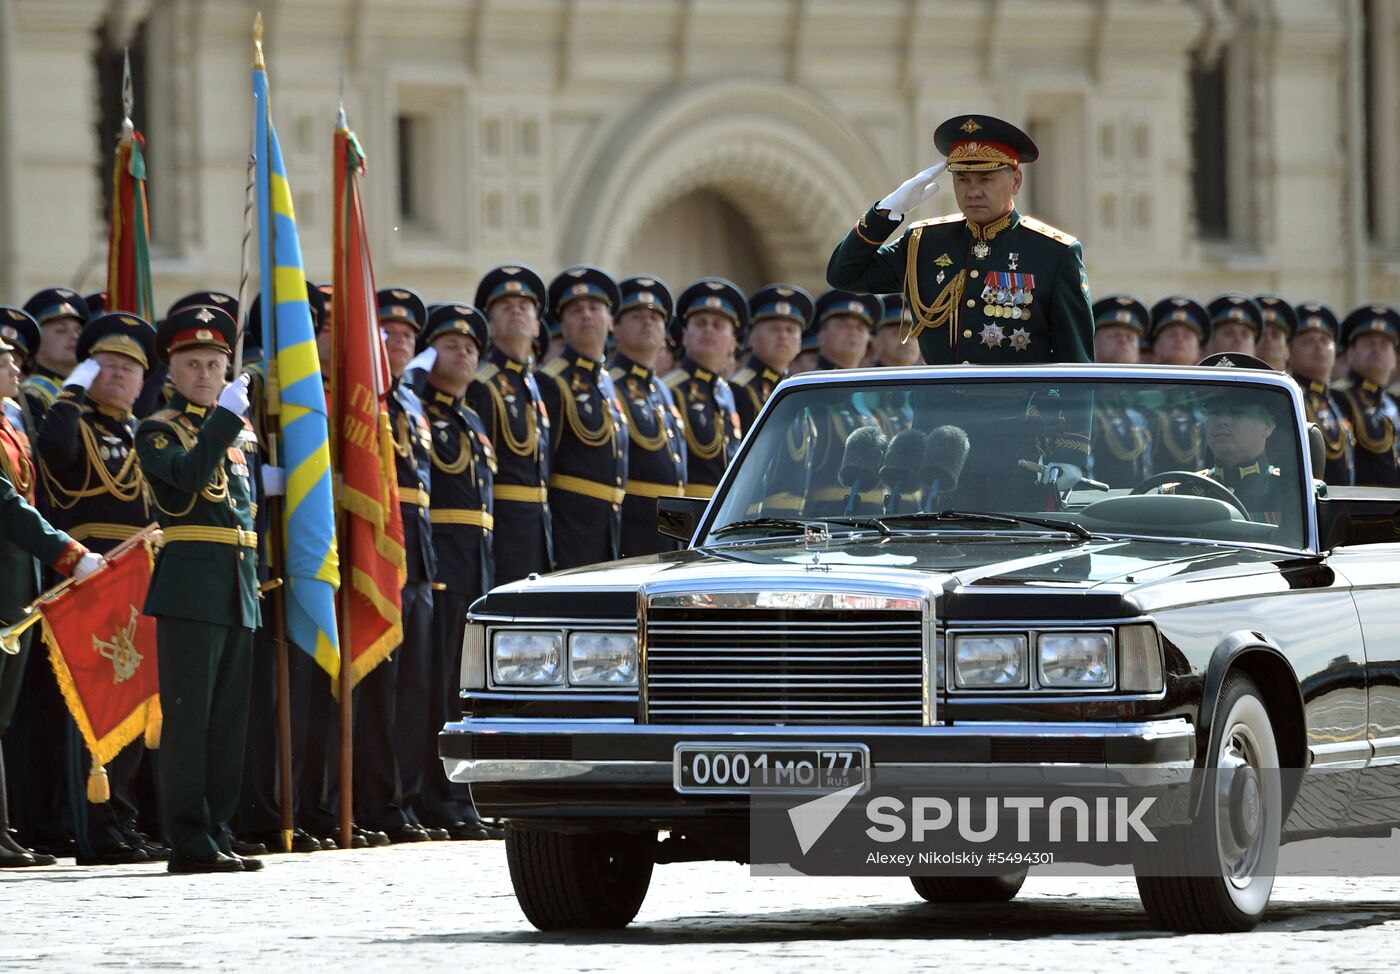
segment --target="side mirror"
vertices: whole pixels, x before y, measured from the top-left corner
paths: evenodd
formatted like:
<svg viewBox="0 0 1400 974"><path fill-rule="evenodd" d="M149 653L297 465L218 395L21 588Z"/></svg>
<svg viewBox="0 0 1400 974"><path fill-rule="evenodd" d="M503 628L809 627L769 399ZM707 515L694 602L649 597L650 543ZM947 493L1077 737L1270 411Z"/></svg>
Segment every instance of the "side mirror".
<svg viewBox="0 0 1400 974"><path fill-rule="evenodd" d="M1326 463L1326 446L1322 431L1316 423L1308 423L1307 428L1308 442L1312 471L1314 478L1321 480L1325 479L1324 475Z"/></svg>
<svg viewBox="0 0 1400 974"><path fill-rule="evenodd" d="M685 543L689 543L708 503L708 499L688 497L662 497L657 499L657 530L661 535Z"/></svg>

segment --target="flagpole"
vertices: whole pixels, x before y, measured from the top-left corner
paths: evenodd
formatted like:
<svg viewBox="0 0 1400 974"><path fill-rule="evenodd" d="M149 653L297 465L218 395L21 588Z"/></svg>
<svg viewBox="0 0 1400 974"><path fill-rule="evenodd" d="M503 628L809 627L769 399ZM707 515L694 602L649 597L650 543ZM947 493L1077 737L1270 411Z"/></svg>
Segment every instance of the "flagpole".
<svg viewBox="0 0 1400 974"><path fill-rule="evenodd" d="M353 658L353 637L351 629L351 602L354 592L343 587L339 593L341 653L339 675L339 692L341 744L340 761L340 811L343 848L353 848L353 800L354 796L352 682ZM333 272L338 285L348 280L344 266L343 225L338 223L333 232L341 243L336 249L337 265ZM329 379L333 414L331 422L343 422L344 406L338 399L339 377L334 368ZM332 346L331 362L338 362L341 353L336 347L339 329L335 321L335 306L346 300L344 295L334 294L332 303L331 320L327 325L330 330ZM333 468L337 468L343 460L336 454L340 436L332 434L329 438ZM337 123L339 128L346 127L343 99L344 85L344 67L342 63L341 98ZM337 537L346 537L346 516L343 508L338 508Z"/></svg>

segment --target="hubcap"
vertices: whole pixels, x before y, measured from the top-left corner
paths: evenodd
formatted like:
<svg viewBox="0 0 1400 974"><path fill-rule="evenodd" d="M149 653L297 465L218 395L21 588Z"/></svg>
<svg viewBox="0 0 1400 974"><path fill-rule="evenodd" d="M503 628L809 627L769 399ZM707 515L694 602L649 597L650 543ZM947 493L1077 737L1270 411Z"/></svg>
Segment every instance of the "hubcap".
<svg viewBox="0 0 1400 974"><path fill-rule="evenodd" d="M1261 856L1266 814L1259 775L1259 749L1252 730L1245 724L1235 724L1225 736L1218 763L1217 802L1217 834L1223 872L1226 880L1238 888L1247 887L1252 881Z"/></svg>

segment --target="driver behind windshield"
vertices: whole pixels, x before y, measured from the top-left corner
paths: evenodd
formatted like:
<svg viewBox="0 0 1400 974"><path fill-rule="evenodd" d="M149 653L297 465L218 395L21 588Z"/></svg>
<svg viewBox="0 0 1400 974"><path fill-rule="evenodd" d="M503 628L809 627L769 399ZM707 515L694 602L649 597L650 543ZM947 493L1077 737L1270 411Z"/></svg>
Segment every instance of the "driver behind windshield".
<svg viewBox="0 0 1400 974"><path fill-rule="evenodd" d="M1227 394L1207 403L1204 427L1205 440L1215 465L1203 473L1232 490L1249 512L1253 520L1279 524L1282 505L1281 470L1271 464L1266 454L1267 442L1275 427L1275 421L1268 407L1259 402L1241 402Z"/></svg>

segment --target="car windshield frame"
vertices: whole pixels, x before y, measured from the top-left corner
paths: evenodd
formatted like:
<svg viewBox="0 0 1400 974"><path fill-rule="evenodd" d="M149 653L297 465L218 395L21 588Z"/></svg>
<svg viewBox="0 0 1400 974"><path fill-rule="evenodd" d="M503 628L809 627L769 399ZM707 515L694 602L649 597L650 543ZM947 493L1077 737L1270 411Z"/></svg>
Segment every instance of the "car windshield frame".
<svg viewBox="0 0 1400 974"><path fill-rule="evenodd" d="M692 545L710 547L756 542L760 538L742 532L717 538L710 535L717 518L771 416L789 397L806 394L816 389L850 388L863 390L926 384L1018 384L1036 382L1100 385L1112 382L1130 382L1135 384L1244 386L1262 388L1286 395L1294 436L1278 442L1288 442L1295 453L1304 522L1301 546L1273 542L1123 531L1093 532L1096 537L1206 543L1314 555L1320 551L1315 490L1319 477L1313 468L1307 441L1307 422L1301 391L1291 377L1281 372L1197 366L1062 364L1030 366L925 366L870 368L804 373L784 378L758 413L697 524ZM825 524L820 515L807 518L816 527ZM1010 533L1024 533L1028 526L1023 524ZM771 533L763 541L777 540Z"/></svg>

